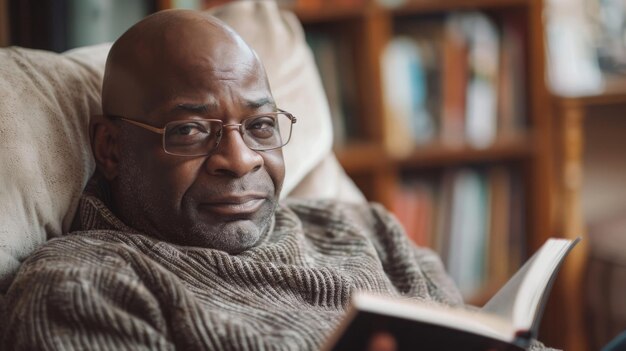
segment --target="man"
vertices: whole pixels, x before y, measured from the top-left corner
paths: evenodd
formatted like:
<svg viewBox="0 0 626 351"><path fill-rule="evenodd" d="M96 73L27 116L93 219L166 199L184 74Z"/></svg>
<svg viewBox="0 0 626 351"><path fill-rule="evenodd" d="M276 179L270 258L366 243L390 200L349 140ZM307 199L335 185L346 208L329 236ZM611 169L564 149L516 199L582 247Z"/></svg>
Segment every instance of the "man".
<svg viewBox="0 0 626 351"><path fill-rule="evenodd" d="M359 289L456 305L462 303L458 293L446 276L437 257L429 251L412 246L397 223L380 206L339 204L326 200L277 204L285 172L281 149L289 140L289 131L296 118L275 105L263 68L253 51L237 35L218 20L199 13L181 10L156 13L134 26L113 45L107 61L102 98L104 115L92 123L91 138L98 171L82 198L75 225L77 232L51 241L34 253L23 265L7 295L7 327L3 339L4 349L19 350L52 349L268 349L317 350L340 320L352 294Z"/></svg>

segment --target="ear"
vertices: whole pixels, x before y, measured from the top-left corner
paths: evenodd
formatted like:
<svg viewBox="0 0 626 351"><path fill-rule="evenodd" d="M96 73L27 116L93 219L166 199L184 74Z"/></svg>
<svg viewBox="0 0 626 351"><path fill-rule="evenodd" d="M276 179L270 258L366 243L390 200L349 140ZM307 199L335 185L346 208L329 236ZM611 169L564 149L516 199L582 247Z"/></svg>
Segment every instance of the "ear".
<svg viewBox="0 0 626 351"><path fill-rule="evenodd" d="M93 153L98 171L109 181L113 180L118 175L119 155L119 129L111 119L101 115L95 115L91 117L90 126L90 136L92 152Z"/></svg>

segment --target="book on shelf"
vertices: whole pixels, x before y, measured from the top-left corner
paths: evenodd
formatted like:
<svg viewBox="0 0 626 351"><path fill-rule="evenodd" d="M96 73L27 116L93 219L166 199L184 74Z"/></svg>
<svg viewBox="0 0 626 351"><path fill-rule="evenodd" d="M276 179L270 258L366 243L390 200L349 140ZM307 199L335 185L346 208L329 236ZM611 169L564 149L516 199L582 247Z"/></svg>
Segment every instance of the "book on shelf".
<svg viewBox="0 0 626 351"><path fill-rule="evenodd" d="M505 16L501 24L497 25L489 16L480 12L454 12L442 17L432 16L418 19L400 20L394 27L395 33L381 54L381 70L385 128L385 146L391 154L401 158L410 154L415 147L439 142L450 147L469 146L475 148L484 148L492 145L499 136L507 137L523 132L525 117L525 91L523 47L524 41L522 24L516 16Z"/></svg>
<svg viewBox="0 0 626 351"><path fill-rule="evenodd" d="M489 167L450 169L435 177L406 177L397 185L393 194L391 209L411 240L418 245L433 248L440 256L451 276L467 300L474 301L490 292L490 288L500 285L515 271L520 267L525 250L524 239L525 216L524 211L523 183L513 168L499 165Z"/></svg>
<svg viewBox="0 0 626 351"><path fill-rule="evenodd" d="M414 181L410 183L399 184L393 195L394 197L392 210L403 227L404 227L408 237L415 243L420 246L431 246L433 227L435 215L434 210L435 204L433 187L428 183L421 181Z"/></svg>
<svg viewBox="0 0 626 351"><path fill-rule="evenodd" d="M454 193L453 192L453 184L455 176L455 172L445 170L439 181L436 212L436 227L434 232L435 237L432 241L431 247L439 254L443 262L447 262L448 258L449 234L451 226L450 215L452 207Z"/></svg>
<svg viewBox="0 0 626 351"><path fill-rule="evenodd" d="M440 45L442 30L440 21L430 20L416 22L401 22L398 26L398 34L389 41L382 52L381 64L382 89L384 108L385 136L385 147L392 154L398 157L408 156L413 150L415 145L425 145L436 141L438 128L437 122L440 114L439 67Z"/></svg>
<svg viewBox="0 0 626 351"><path fill-rule="evenodd" d="M306 30L306 40L313 53L314 59L318 68L329 105L332 120L335 146L346 144L349 140L358 138L360 133L359 124L356 118L356 113L358 102L356 87L354 67L350 63L354 61L351 39L342 33L330 33L323 31Z"/></svg>
<svg viewBox="0 0 626 351"><path fill-rule="evenodd" d="M461 15L462 26L465 30L469 44L469 55L468 60L469 72L467 91L466 122L465 135L468 143L474 147L481 148L490 146L496 140L497 122L497 110L499 61L501 53L499 46L500 34L494 22L482 13L475 12Z"/></svg>
<svg viewBox="0 0 626 351"><path fill-rule="evenodd" d="M417 41L405 36L397 36L389 42L383 53L381 70L385 111L385 134L386 149L392 154L398 157L409 156L415 144L424 144L432 141L434 134L434 118L427 109L428 93L426 78L426 69L423 50L419 45Z"/></svg>
<svg viewBox="0 0 626 351"><path fill-rule="evenodd" d="M446 267L449 274L456 283L464 297L470 297L478 295L487 281L486 265L487 261L486 249L488 242L488 230L487 225L490 214L487 201L486 180L483 174L471 169L462 169L456 173L453 185L453 195L450 218L451 223L448 242Z"/></svg>
<svg viewBox="0 0 626 351"><path fill-rule="evenodd" d="M467 101L468 67L469 48L464 31L458 18L459 14L445 21L444 26L444 33L442 45L442 75L441 77L442 93L441 104L442 102L440 138L443 142L450 145L457 145L463 143L465 139L465 114Z"/></svg>
<svg viewBox="0 0 626 351"><path fill-rule="evenodd" d="M525 118L527 110L526 93L526 78L524 74L525 59L524 54L524 45L526 38L524 33L522 20L518 17L512 16L506 16L503 21L501 30L500 51L500 59L498 79L498 104L497 108L498 122L498 134L505 137L514 136L525 129Z"/></svg>
<svg viewBox="0 0 626 351"><path fill-rule="evenodd" d="M519 264L515 256L511 257L511 251L503 248L509 248L512 234L513 234L510 226L511 216L512 201L516 201L511 196L513 183L512 179L507 169L502 166L497 166L487 170L488 184L488 195L490 207L489 222L489 234L486 247L487 255L487 275L491 283L500 285L505 282L511 273L510 266ZM507 264L511 259L512 263Z"/></svg>
<svg viewBox="0 0 626 351"><path fill-rule="evenodd" d="M551 238L523 265L489 302L479 309L453 308L415 299L382 296L364 293L356 293L344 319L324 345L323 350L367 350L372 336L384 333L392 336L395 351L412 350L418 348L432 350L522 350L529 346L532 339L536 338L543 311L552 285L563 260L580 239L572 240Z"/></svg>
<svg viewBox="0 0 626 351"><path fill-rule="evenodd" d="M339 67L335 48L335 44L330 36L323 33L307 32L306 39L313 53L316 64L318 68L329 106L333 128L334 142L335 145L343 145L346 141L346 122L340 88Z"/></svg>

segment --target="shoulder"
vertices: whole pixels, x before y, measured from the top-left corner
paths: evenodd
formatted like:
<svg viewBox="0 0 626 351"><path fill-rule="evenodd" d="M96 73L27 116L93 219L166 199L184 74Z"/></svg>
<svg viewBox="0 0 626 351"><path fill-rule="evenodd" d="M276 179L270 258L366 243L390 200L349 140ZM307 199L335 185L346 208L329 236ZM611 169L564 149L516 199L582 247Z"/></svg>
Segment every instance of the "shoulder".
<svg viewBox="0 0 626 351"><path fill-rule="evenodd" d="M404 230L391 214L382 205L375 203L354 203L331 200L288 200L283 205L293 212L298 218L307 237L322 237L352 243L356 241L363 242L372 247L383 262L391 255L410 255L413 245L405 234Z"/></svg>
<svg viewBox="0 0 626 351"><path fill-rule="evenodd" d="M128 327L136 326L139 321L147 320L160 322L159 304L138 268L143 259L145 267L149 259L130 245L123 242L90 236L88 231L76 235L71 235L51 240L37 250L22 264L5 297L5 316L6 328L3 332L2 341L7 345L21 345L21 349L31 349L33 344L42 349L62 349L73 343L78 336L93 332L105 334L121 330L122 335ZM107 342L114 339L101 339L97 342ZM107 233L115 238L116 233ZM108 234L100 231L99 235Z"/></svg>
<svg viewBox="0 0 626 351"><path fill-rule="evenodd" d="M383 247L399 248L411 245L402 228L395 219L382 205L375 203L360 203L344 202L333 200L295 200L291 199L283 202L283 207L294 213L300 222L307 236L322 236L330 238L353 240L353 239L364 240L368 242L381 253L385 251Z"/></svg>
<svg viewBox="0 0 626 351"><path fill-rule="evenodd" d="M141 253L134 247L123 242L98 238L98 235L109 235L114 238L116 233L99 232L92 236L90 232L82 232L50 240L38 249L23 262L6 295L7 307L11 309L10 303L38 306L66 304L70 303L80 296L92 298L98 296L111 296L125 289L132 290L141 285L141 270L137 267L149 265L149 258ZM27 309L18 309L19 314Z"/></svg>
<svg viewBox="0 0 626 351"><path fill-rule="evenodd" d="M113 231L87 231L83 232L75 232L68 235L50 240L31 254L23 264L25 268L40 263L56 265L66 263L71 264L75 264L79 262L89 266L90 265L103 266L102 262L123 262L128 257L127 253L134 251L134 248L126 242L118 239L119 235Z"/></svg>
<svg viewBox="0 0 626 351"><path fill-rule="evenodd" d="M117 242L113 240L107 240L89 235L89 232L82 232L50 240L27 258L22 264L9 290L21 287L36 286L45 281L54 281L53 285L44 287L46 291L60 290L76 283L80 286L106 284L105 281L120 280L127 280L136 275L133 261L141 260L135 248L123 242Z"/></svg>
<svg viewBox="0 0 626 351"><path fill-rule="evenodd" d="M380 204L371 202L358 203L333 200L288 199L282 202L283 206L294 212L302 222L306 224L327 226L332 225L361 227L361 229L373 229L382 226L387 226L398 227L396 219Z"/></svg>

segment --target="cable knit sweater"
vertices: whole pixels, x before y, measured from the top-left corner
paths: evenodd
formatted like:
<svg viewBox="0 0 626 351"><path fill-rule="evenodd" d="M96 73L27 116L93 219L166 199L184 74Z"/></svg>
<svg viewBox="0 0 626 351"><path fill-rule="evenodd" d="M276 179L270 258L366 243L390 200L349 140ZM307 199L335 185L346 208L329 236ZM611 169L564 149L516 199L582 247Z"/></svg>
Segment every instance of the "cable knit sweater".
<svg viewBox="0 0 626 351"><path fill-rule="evenodd" d="M390 215L378 205L352 205L321 201L291 202L281 205L277 211L272 231L259 245L238 255L230 255L217 250L178 246L143 235L128 227L114 216L97 197L83 196L79 210L81 231L50 241L31 256L23 265L6 298L8 322L4 340L5 349L26 350L46 349L55 350L91 349L202 350L317 350L340 320L353 292L361 290L407 296L449 304L461 304L459 294L444 272L438 257L429 250L413 246Z"/></svg>
<svg viewBox="0 0 626 351"><path fill-rule="evenodd" d="M178 246L146 236L128 227L114 216L98 197L85 195L81 200L78 219L81 231L50 241L31 256L22 266L6 297L7 317L2 349L11 350L174 350L317 350L340 321L352 294L358 290L377 292L453 305L462 304L458 292L445 273L438 257L429 250L413 246L394 219L380 205L352 205L334 202L314 201L287 202L279 207L270 233L255 247L236 256L210 249Z"/></svg>

